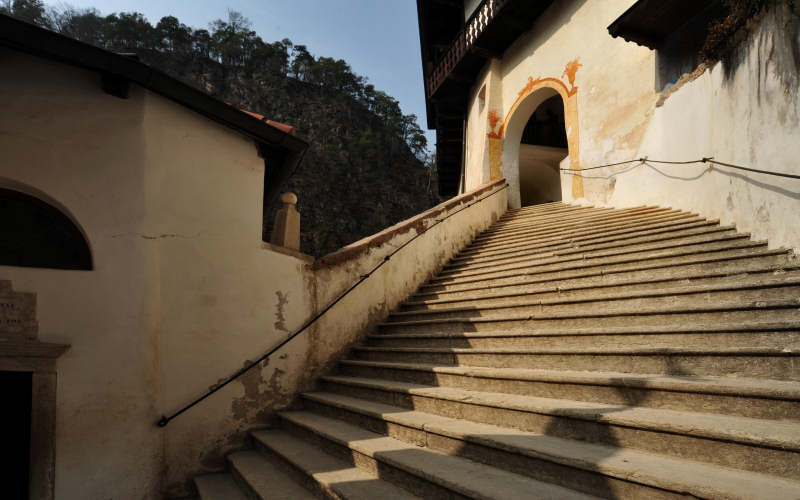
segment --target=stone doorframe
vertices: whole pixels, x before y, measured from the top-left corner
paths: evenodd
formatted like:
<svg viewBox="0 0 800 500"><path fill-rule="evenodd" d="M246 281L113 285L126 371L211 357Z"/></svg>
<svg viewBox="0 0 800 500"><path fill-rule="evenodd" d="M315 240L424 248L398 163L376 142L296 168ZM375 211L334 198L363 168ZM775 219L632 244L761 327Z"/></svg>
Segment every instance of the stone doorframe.
<svg viewBox="0 0 800 500"><path fill-rule="evenodd" d="M575 84L576 74L581 65L576 58L566 64L562 77L567 77L568 83L554 77L537 78L530 76L503 118L499 112L489 110L489 131L488 135L490 174L492 180L505 177L511 186L509 193L509 207L519 208L519 146L523 131L532 113L545 100L556 95L561 97L564 108L564 116L568 147L569 168L580 170L580 144L578 110L578 88ZM562 186L571 186L570 191L565 192L562 187L562 193L568 193L572 196L562 196L565 200L582 198L584 194L583 177L578 173L562 173Z"/></svg>
<svg viewBox="0 0 800 500"><path fill-rule="evenodd" d="M31 372L31 388L32 394L29 479L29 500L53 500L55 481L55 439L57 382L56 361L70 346L62 344L45 343L38 340L37 325L35 317L36 295L32 293L13 292L10 281L0 281L0 371L12 371Z"/></svg>

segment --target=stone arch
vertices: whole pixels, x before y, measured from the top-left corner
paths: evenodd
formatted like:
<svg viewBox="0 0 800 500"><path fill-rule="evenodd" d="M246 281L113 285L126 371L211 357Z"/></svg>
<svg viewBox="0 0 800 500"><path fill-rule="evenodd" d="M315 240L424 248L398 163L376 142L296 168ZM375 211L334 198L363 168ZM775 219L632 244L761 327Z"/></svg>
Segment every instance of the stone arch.
<svg viewBox="0 0 800 500"><path fill-rule="evenodd" d="M502 138L502 159L501 164L502 174L507 180L510 186L509 195L509 208L521 207L519 177L519 163L520 143L524 129L534 111L546 100L557 95L561 97L564 107L564 116L568 147L568 160L561 163L570 168L579 168L579 143L577 109L577 87L573 85L570 89L561 80L554 78L543 78L537 79L529 78L528 83L520 93L508 112L499 133ZM561 172L562 198L583 198L583 185L581 176Z"/></svg>
<svg viewBox="0 0 800 500"><path fill-rule="evenodd" d="M13 266L79 270L93 270L92 253L84 231L71 215L62 205L38 190L9 180L0 179L0 224L4 229L0 234L0 265Z"/></svg>

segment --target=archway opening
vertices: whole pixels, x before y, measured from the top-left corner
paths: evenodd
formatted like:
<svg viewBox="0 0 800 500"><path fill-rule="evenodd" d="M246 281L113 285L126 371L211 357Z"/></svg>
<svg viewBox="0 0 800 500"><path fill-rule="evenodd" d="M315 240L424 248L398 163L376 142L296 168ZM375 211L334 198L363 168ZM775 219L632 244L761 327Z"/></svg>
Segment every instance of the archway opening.
<svg viewBox="0 0 800 500"><path fill-rule="evenodd" d="M35 197L15 190L0 188L0 261L0 265L81 270L92 270L92 258L88 244L81 231L69 217L55 207Z"/></svg>
<svg viewBox="0 0 800 500"><path fill-rule="evenodd" d="M562 200L561 177L559 168L562 160L568 156L568 145L564 117L564 104L561 95L557 94L546 99L537 106L528 119L521 136L519 150L519 181L521 206L526 206Z"/></svg>

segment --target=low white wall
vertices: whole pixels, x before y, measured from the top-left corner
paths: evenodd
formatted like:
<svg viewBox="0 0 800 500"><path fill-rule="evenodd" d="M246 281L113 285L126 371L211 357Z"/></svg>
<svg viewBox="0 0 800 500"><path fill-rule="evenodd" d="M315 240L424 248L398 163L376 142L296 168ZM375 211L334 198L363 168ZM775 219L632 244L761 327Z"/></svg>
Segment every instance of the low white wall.
<svg viewBox="0 0 800 500"><path fill-rule="evenodd" d="M411 243L394 255L380 269L324 316L315 328L313 362L319 374L402 302L438 271L479 233L487 228L507 210L507 190L502 179L456 197L421 214L352 244L319 260L315 265L316 299L317 307L323 307L399 247L414 239Z"/></svg>

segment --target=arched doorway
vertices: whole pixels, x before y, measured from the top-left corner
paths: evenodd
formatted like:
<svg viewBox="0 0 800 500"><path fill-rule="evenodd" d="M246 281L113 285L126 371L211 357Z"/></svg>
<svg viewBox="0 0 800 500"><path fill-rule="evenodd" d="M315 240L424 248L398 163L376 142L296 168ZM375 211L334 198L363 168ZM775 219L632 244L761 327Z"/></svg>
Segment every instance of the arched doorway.
<svg viewBox="0 0 800 500"><path fill-rule="evenodd" d="M562 200L565 196L571 200L583 197L583 187L580 176L566 175L558 168L578 168L578 127L576 92L577 88L570 89L561 81L553 78L531 79L509 111L501 129L502 139L502 174L509 184L508 201L511 209L527 205Z"/></svg>
<svg viewBox="0 0 800 500"><path fill-rule="evenodd" d="M533 112L523 130L519 150L519 181L521 206L532 205L562 200L562 193L559 166L562 160L568 156L568 146L564 118L564 106L560 95L556 94L543 101Z"/></svg>
<svg viewBox="0 0 800 500"><path fill-rule="evenodd" d="M80 270L92 270L92 258L89 246L81 230L66 214L52 205L38 198L13 189L0 188L0 261L0 265Z"/></svg>

